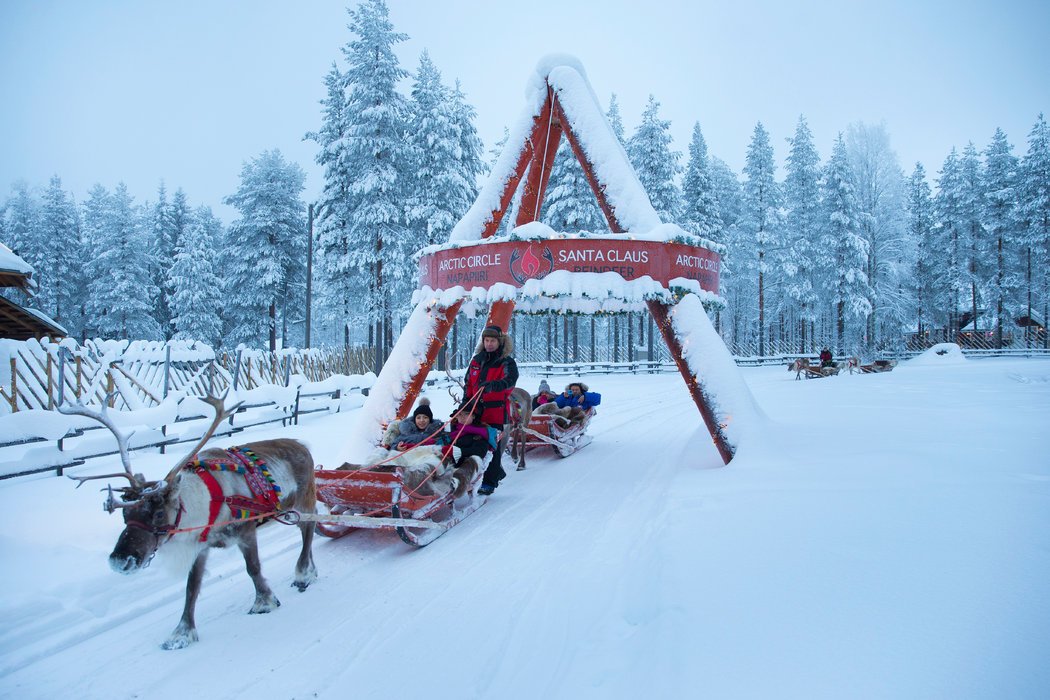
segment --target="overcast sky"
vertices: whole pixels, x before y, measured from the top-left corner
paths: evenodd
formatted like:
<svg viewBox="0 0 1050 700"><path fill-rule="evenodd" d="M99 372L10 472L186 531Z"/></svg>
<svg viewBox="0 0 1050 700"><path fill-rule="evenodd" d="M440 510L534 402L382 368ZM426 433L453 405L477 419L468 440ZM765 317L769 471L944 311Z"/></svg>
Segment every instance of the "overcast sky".
<svg viewBox="0 0 1050 700"><path fill-rule="evenodd" d="M1050 112L1050 2L940 0L791 2L772 0L733 2L639 0L502 2L489 0L387 0L395 28L411 37L398 46L403 67L413 72L425 47L448 84L458 79L478 114L477 124L487 151L519 113L527 75L545 53L569 53L581 60L604 109L612 92L618 96L628 135L633 131L650 93L659 100L680 151L686 152L693 123L699 120L710 150L739 173L754 126L760 120L771 134L780 167L800 114L807 118L823 160L837 134L853 122L885 123L905 173L921 160L933 177L951 148L972 141L983 151L996 127L1004 128L1018 155L1025 153L1028 133L1040 112ZM315 197L322 185L313 142L301 141L305 132L319 128L324 75L349 39L347 3L334 1L190 0L163 3L140 0L1 0L0 19L0 195L18 178L43 187L54 173L80 201L95 182L111 189L123 180L138 203L153 198L162 179L170 192L182 186L193 205L208 204L228 223L233 212L220 201L237 189L242 162L274 147L307 171L307 198Z"/></svg>

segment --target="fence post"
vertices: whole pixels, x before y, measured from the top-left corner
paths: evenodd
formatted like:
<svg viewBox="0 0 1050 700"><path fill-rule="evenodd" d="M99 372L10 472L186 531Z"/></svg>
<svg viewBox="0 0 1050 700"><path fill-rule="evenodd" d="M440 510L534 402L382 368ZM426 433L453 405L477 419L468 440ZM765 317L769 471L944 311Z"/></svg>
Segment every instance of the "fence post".
<svg viewBox="0 0 1050 700"><path fill-rule="evenodd" d="M83 391L82 380L83 380L82 367L82 359L79 355L75 358L76 374L76 384L75 399L79 402Z"/></svg>
<svg viewBox="0 0 1050 700"><path fill-rule="evenodd" d="M18 390L17 389L17 370L15 357L12 357L10 361L11 380L10 384L11 388L11 396L10 400L12 408L12 413L17 412L18 408L17 403Z"/></svg>
<svg viewBox="0 0 1050 700"><path fill-rule="evenodd" d="M290 375L291 363L290 358L287 354L284 359L284 386L288 388L290 380Z"/></svg>
<svg viewBox="0 0 1050 700"><path fill-rule="evenodd" d="M112 364L108 367L107 374L107 404L109 408L113 408L115 404L115 382L113 376L113 369Z"/></svg>
<svg viewBox="0 0 1050 700"><path fill-rule="evenodd" d="M170 375L170 360L171 348L170 344L166 344L165 362L164 369L164 377L162 398L166 399L169 393Z"/></svg>
<svg viewBox="0 0 1050 700"><path fill-rule="evenodd" d="M69 351L64 346L60 346L58 351L59 359L58 381L59 383L57 400L60 407L64 404L65 368L66 355Z"/></svg>
<svg viewBox="0 0 1050 700"><path fill-rule="evenodd" d="M238 387L239 381L240 366L241 362L242 352L239 348L236 355L234 372L233 385L233 390L236 391Z"/></svg>
<svg viewBox="0 0 1050 700"><path fill-rule="evenodd" d="M54 410L54 399L52 395L54 389L53 372L53 359L50 352L45 349L46 357L46 365L45 370L47 374L47 384L46 388L47 400L47 406L48 410Z"/></svg>

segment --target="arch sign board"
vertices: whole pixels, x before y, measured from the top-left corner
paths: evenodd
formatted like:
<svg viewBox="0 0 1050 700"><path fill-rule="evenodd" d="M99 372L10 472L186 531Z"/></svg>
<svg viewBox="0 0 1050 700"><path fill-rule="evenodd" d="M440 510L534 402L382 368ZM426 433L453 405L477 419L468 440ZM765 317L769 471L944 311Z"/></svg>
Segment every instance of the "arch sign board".
<svg viewBox="0 0 1050 700"><path fill-rule="evenodd" d="M448 289L458 286L487 288L499 282L519 288L531 279L539 280L556 271L579 273L616 273L628 282L647 276L667 288L676 277L696 280L704 290L718 294L720 259L718 254L703 247L660 241L615 238L566 238L543 240L520 240L450 248L422 256L419 261L419 286L434 289Z"/></svg>

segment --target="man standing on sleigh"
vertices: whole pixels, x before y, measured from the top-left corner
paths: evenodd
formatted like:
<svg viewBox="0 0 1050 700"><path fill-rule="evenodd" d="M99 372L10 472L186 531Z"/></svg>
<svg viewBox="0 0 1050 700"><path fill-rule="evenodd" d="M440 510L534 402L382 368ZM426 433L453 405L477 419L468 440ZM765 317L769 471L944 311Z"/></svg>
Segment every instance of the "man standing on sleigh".
<svg viewBox="0 0 1050 700"><path fill-rule="evenodd" d="M467 401L480 393L482 409L481 422L502 431L508 420L508 398L517 381L519 375L516 363L512 356L513 340L499 326L489 325L483 331L480 344L468 367L466 375L465 392ZM487 495L492 493L506 473L501 466L501 452L497 449L494 453L478 490L478 494Z"/></svg>

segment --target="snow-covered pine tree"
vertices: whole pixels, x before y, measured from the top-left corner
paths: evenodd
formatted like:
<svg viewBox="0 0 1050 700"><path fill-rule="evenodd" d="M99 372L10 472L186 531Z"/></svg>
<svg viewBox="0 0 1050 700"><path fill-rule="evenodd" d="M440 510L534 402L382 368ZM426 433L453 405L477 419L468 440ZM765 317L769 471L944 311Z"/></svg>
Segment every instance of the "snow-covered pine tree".
<svg viewBox="0 0 1050 700"><path fill-rule="evenodd" d="M782 267L784 278L784 300L789 306L784 312L798 320L799 353L812 352L807 345L807 330L811 329L821 309L814 247L820 224L819 180L820 176L819 157L814 144L812 135L804 117L800 115L794 136L790 141L790 150L787 162L787 172L784 184L784 204L787 211L784 223L784 256Z"/></svg>
<svg viewBox="0 0 1050 700"><path fill-rule="evenodd" d="M288 346L287 329L288 315L294 308L297 321L305 278L306 238L305 205L301 198L306 175L297 164L285 161L278 149L263 153L243 166L238 191L223 201L239 210L240 217L228 228L224 252L225 311L228 324L227 346L233 347L240 343L257 347L267 339L270 350L275 350L280 317L281 333L284 344Z"/></svg>
<svg viewBox="0 0 1050 700"><path fill-rule="evenodd" d="M44 254L38 243L39 239L40 203L25 181L19 180L12 184L12 193L5 202L2 214L3 222L3 237L0 241L6 245L25 262L34 268L34 280L38 277ZM0 287L0 295L22 305L35 306L35 300L28 300L20 290Z"/></svg>
<svg viewBox="0 0 1050 700"><path fill-rule="evenodd" d="M158 201L147 208L147 224L143 227L149 237L148 248L150 259L150 276L155 287L160 291L155 301L153 315L166 338L171 338L171 319L170 298L172 291L168 283L168 274L175 254L176 238L173 209L168 200L165 183L161 181L157 193Z"/></svg>
<svg viewBox="0 0 1050 700"><path fill-rule="evenodd" d="M767 274L776 261L771 259L779 247L781 192L775 177L774 153L767 133L760 121L756 126L747 151L746 162L743 173L747 178L743 185L746 246L752 251L751 260L740 260L740 271L751 270L756 281L758 323L757 330L758 355L766 354L766 295Z"/></svg>
<svg viewBox="0 0 1050 700"><path fill-rule="evenodd" d="M1043 348L1050 347L1050 334L1046 330L1047 319L1050 315L1050 130L1041 112L1028 137L1028 150L1022 161L1021 172L1020 218L1022 225L1025 262L1025 284L1027 288L1024 297L1026 314L1031 320L1033 309L1041 309L1043 330ZM1026 327L1026 342L1032 342L1030 327Z"/></svg>
<svg viewBox="0 0 1050 700"><path fill-rule="evenodd" d="M412 161L404 144L407 108L405 100L397 91L398 82L407 76L394 51L394 46L407 39L406 35L394 31L384 0L367 0L349 12L351 19L349 26L355 37L342 49L348 63L345 73L347 93L343 114L344 120L345 162L339 173L345 180L345 220L334 237L329 227L322 230L322 249L333 259L327 263L330 273L342 269L353 278L349 281L366 289L364 309L379 360L384 359L392 346L394 313L407 306L408 299L394 299L393 294L401 283L416 273L411 258L413 241L405 232L403 211L404 179Z"/></svg>
<svg viewBox="0 0 1050 700"><path fill-rule="evenodd" d="M868 243L863 235L860 221L861 213L855 197L854 187L844 139L840 133L835 143L822 180L823 225L819 248L830 253L833 260L834 276L828 279L827 298L834 310L837 350L842 352L852 349L863 339L865 322L871 311L871 290L867 279Z"/></svg>
<svg viewBox="0 0 1050 700"><path fill-rule="evenodd" d="M219 246L222 239L222 226L209 207L202 206L182 219L182 230L177 242L175 256L168 278L173 290L171 301L173 337L177 339L198 340L217 348L229 343L224 343L221 313L224 303L223 283L218 274L222 268Z"/></svg>
<svg viewBox="0 0 1050 700"><path fill-rule="evenodd" d="M679 222L681 209L681 195L675 180L681 169L679 162L681 154L671 149L670 121L659 119L659 103L652 94L643 113L641 122L627 144L627 153L640 181L662 222Z"/></svg>
<svg viewBox="0 0 1050 700"><path fill-rule="evenodd" d="M995 345L998 349L1003 346L1003 323L1015 317L1016 306L1010 302L1016 299L1022 284L1019 274L1020 244L1017 217L1018 183L1018 162L1004 132L997 128L985 153L985 162L982 174L984 210L982 214L994 258L991 262L991 272L988 291L996 311Z"/></svg>
<svg viewBox="0 0 1050 700"><path fill-rule="evenodd" d="M322 126L318 132L309 133L305 136L319 145L316 161L324 170L322 193L315 208L316 252L315 273L320 284L315 285L318 317L338 327L344 344L348 346L350 329L356 317L364 322L363 308L365 295L362 283L350 274L349 256L350 252L348 196L352 175L347 167L349 158L346 116L346 78L334 63L325 78L326 96L322 102Z"/></svg>
<svg viewBox="0 0 1050 700"><path fill-rule="evenodd" d="M458 134L459 151L456 158L462 179L466 183L464 191L458 193L460 197L455 208L459 212L457 219L463 216L473 203L479 192L479 178L487 172L483 159L484 145L477 131L476 122L476 111L472 105L468 103L458 78L452 91L451 110L451 121Z"/></svg>
<svg viewBox="0 0 1050 700"><path fill-rule="evenodd" d="M945 309L938 305L948 296L944 291L944 281L938 274L937 260L940 256L934 230L934 213L930 187L926 179L926 173L922 164L917 162L908 186L908 226L910 235L917 248L910 292L914 300L917 337L922 341L932 327L946 322Z"/></svg>
<svg viewBox="0 0 1050 700"><path fill-rule="evenodd" d="M101 338L143 340L160 340L163 336L152 314L158 289L153 283L149 268L150 258L140 216L124 183L120 183L111 195L100 184L93 187L85 204L83 229L86 253L87 301L86 330Z"/></svg>
<svg viewBox="0 0 1050 700"><path fill-rule="evenodd" d="M426 50L421 56L410 103L410 118L412 126L408 131L408 144L413 165L406 173L406 225L414 250L446 241L452 228L472 202L475 192L474 172L469 174L460 162L463 144L460 139L460 128L453 111L453 96L451 91L441 83L441 75L430 59ZM409 296L415 280L409 275L394 293L397 298Z"/></svg>
<svg viewBox="0 0 1050 700"><path fill-rule="evenodd" d="M37 306L65 328L72 335L78 335L81 325L80 309L82 300L84 280L83 273L84 253L80 237L80 223L77 208L72 199L62 188L61 180L57 175L52 177L43 197L38 230L39 248L45 253L35 276L40 286L40 292L37 299Z"/></svg>
<svg viewBox="0 0 1050 700"><path fill-rule="evenodd" d="M934 198L935 217L935 229L937 233L937 247L941 254L938 263L938 274L945 282L944 287L947 297L944 303L948 311L948 322L947 329L950 339L954 340L954 333L960 330L959 315L961 303L965 290L965 283L962 271L964 259L962 222L963 218L960 201L960 173L958 152L953 148L945 160L939 173L937 193Z"/></svg>
<svg viewBox="0 0 1050 700"><path fill-rule="evenodd" d="M905 178L890 144L890 138L884 123L875 126L859 123L849 125L846 135L847 152L853 176L862 232L868 243L867 275L872 294L872 313L868 317L868 345L873 348L898 341L911 321L910 301L901 294L911 283L907 280L914 258L914 250L907 237L903 214L905 207L904 196Z"/></svg>
<svg viewBox="0 0 1050 700"><path fill-rule="evenodd" d="M543 205L542 221L557 231L572 232L584 231L591 232L606 231L608 227L606 220L598 206L596 198L585 176L583 169L572 150L567 138L563 138L557 150L546 192Z"/></svg>
<svg viewBox="0 0 1050 700"><path fill-rule="evenodd" d="M723 227L712 185L707 146L701 130L699 122L695 122L688 151L689 156L682 184L683 211L681 224L683 228L715 242L725 243Z"/></svg>
<svg viewBox="0 0 1050 700"><path fill-rule="evenodd" d="M754 294L750 288L753 282L749 275L739 273L737 261L749 258L751 253L746 247L740 224L743 211L743 193L737 176L723 160L713 156L709 159L712 188L719 215L724 227L724 243L727 248L726 254L722 256L720 270L720 293L726 300L726 310L717 317L724 338L727 334L737 350L745 339L746 330L753 322L753 315L750 311Z"/></svg>
<svg viewBox="0 0 1050 700"><path fill-rule="evenodd" d="M970 317L975 333L980 328L979 323L982 305L986 303L985 291L989 274L985 257L989 252L988 236L983 224L984 199L983 184L981 180L981 164L977 150L973 143L969 142L965 148L959 162L958 199L960 206L962 243L965 259L965 264L961 271L968 293L968 299L970 303ZM986 315L985 322L990 324L990 319Z"/></svg>

